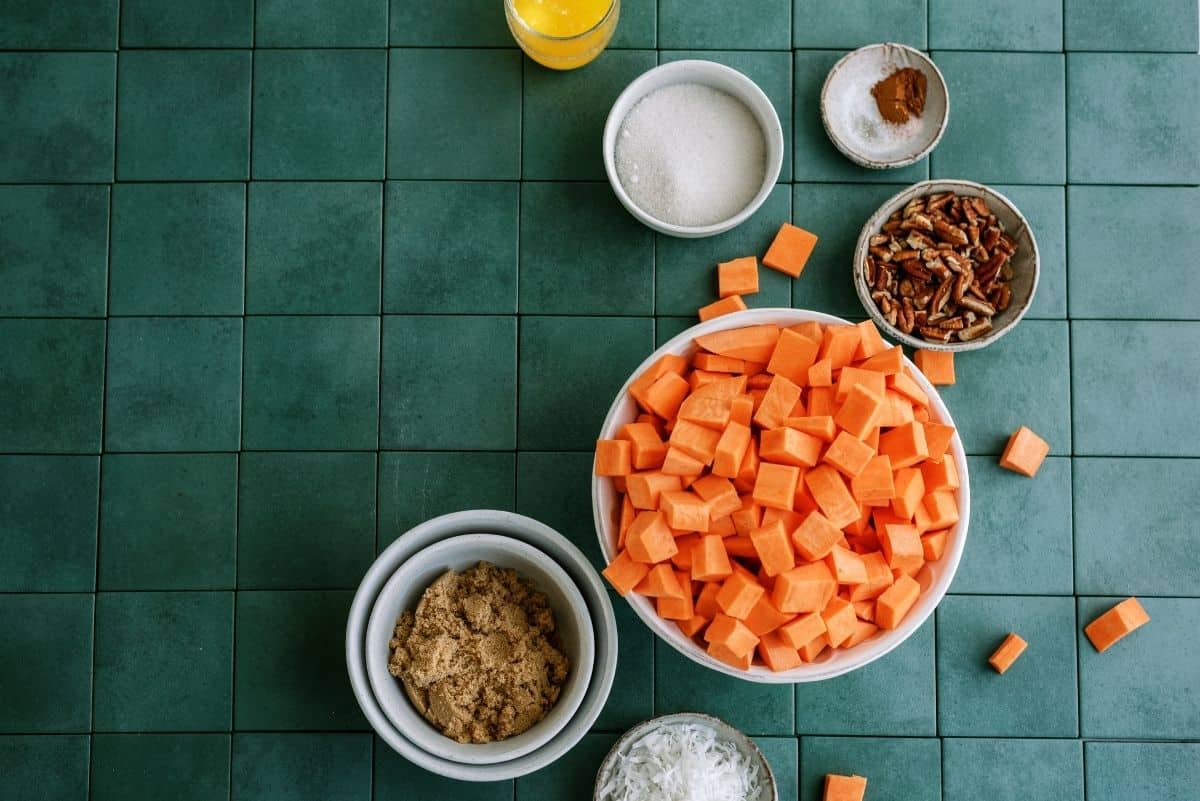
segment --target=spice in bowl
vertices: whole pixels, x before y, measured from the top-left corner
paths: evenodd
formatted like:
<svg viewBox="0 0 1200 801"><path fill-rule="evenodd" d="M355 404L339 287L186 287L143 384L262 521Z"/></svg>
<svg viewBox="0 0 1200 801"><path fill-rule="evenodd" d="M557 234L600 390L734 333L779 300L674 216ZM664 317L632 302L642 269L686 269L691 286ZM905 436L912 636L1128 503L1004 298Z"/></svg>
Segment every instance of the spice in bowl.
<svg viewBox="0 0 1200 801"><path fill-rule="evenodd" d="M892 214L879 233L870 238L862 272L872 299L888 323L905 334L915 334L930 342L971 341L991 330L994 316L1008 309L1012 299L1013 270L1010 262L1019 247L983 198L947 192L916 198Z"/></svg>
<svg viewBox="0 0 1200 801"><path fill-rule="evenodd" d="M871 94L875 99L880 114L886 122L901 125L907 123L911 117L920 117L924 109L926 95L927 79L923 72L915 68L905 67L894 71L872 87Z"/></svg>
<svg viewBox="0 0 1200 801"><path fill-rule="evenodd" d="M417 711L441 733L461 743L489 743L523 733L543 719L558 699L571 667L560 643L554 615L546 597L513 570L482 562L461 572L447 571L425 590L415 610L402 612L389 645L389 672L400 680Z"/></svg>

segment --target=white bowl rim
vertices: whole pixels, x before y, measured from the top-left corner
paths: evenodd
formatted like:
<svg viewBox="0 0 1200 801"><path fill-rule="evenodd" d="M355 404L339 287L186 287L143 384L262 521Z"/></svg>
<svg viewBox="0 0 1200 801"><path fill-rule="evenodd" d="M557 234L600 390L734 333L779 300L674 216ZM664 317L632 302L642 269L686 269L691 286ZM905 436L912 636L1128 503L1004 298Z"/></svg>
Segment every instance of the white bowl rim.
<svg viewBox="0 0 1200 801"><path fill-rule="evenodd" d="M884 630L841 654L847 658L810 663L787 671L776 672L757 664L745 672L712 657L682 633L674 623L661 619L647 599L632 592L625 596L636 615L662 640L692 661L727 675L756 683L787 684L820 681L848 673L881 658L909 638L933 612L947 592L959 565L965 545L970 515L970 496L968 466L964 448L957 427L947 451L954 457L962 484L956 494L960 516L959 522L953 527L948 547L940 562L939 578L923 591L915 606L895 630ZM843 318L810 310L787 308L760 308L736 312L691 327L660 346L632 372L611 405L599 434L599 438L613 438L617 428L617 417L631 382L660 357L690 343L692 338L713 332L761 324L792 325L810 321L838 325L854 325ZM603 556L609 562L615 555L613 538L605 535L613 526L601 506L602 478L592 474L593 519ZM952 417L936 389L905 356L916 382L929 395L931 407L941 421L953 425Z"/></svg>
<svg viewBox="0 0 1200 801"><path fill-rule="evenodd" d="M895 42L882 42L862 46L845 54L836 62L827 75L821 91L819 105L822 122L828 137L839 152L858 165L877 170L900 168L914 164L929 155L939 143L947 129L950 112L950 98L948 86L942 73L934 61L925 53L911 46ZM832 79L845 63L866 51L884 48L893 48L906 51L934 73L945 100L945 108L934 136L926 146L912 156L901 159L882 161L870 158L854 150L838 136L830 122L827 110L827 97Z"/></svg>
<svg viewBox="0 0 1200 801"><path fill-rule="evenodd" d="M549 575L566 598L575 623L579 628L581 652L573 662L574 679L569 693L564 693L542 721L526 732L504 740L482 745L457 743L438 732L413 709L412 714L429 729L410 733L389 711L382 699L383 681L396 681L383 665L368 664L367 673L372 690L389 720L420 747L441 758L468 764L494 764L518 758L541 747L568 723L581 704L591 678L594 659L594 631L584 598L573 580L555 560L533 545L504 535L487 533L467 533L444 539L423 548L398 566L373 603L366 630L368 641L391 633L395 622L384 619L379 601L400 591L400 587L411 579L411 573L422 568L430 559L438 559L469 546L496 545L521 559L537 565ZM554 724L554 728L539 732L534 731L544 723Z"/></svg>
<svg viewBox="0 0 1200 801"><path fill-rule="evenodd" d="M775 188L781 170L786 144L777 111L761 87L742 72L723 64L703 59L682 59L661 64L644 72L628 84L610 107L602 137L602 153L606 175L617 198L630 214L649 227L664 234L687 238L701 238L723 233L741 224L756 212ZM769 125L762 127L765 140L778 144L778 158L768 160L762 184L753 199L736 214L724 220L706 226L685 226L668 223L653 216L634 203L620 182L615 165L615 141L625 116L616 113L632 96L639 100L648 93L644 91L645 85L663 74L673 77L673 73L679 73L679 77L671 83L689 83L703 73L724 75L740 88L737 96L753 113L756 106L771 110ZM636 100L628 104L630 109L635 104Z"/></svg>
<svg viewBox="0 0 1200 801"><path fill-rule="evenodd" d="M378 554L356 591L346 620L346 670L357 703L375 733L396 753L423 769L451 779L476 782L508 780L531 773L555 761L579 742L602 712L614 680L619 650L614 610L606 587L579 548L549 526L526 516L502 510L476 509L443 514L412 527ZM597 652L605 658L593 668L593 680L584 699L585 710L577 714L557 737L538 750L517 759L493 765L465 765L429 755L403 736L387 719L370 690L365 665L365 630L368 613L388 575L417 550L441 539L493 526L517 538L522 532L553 545L564 557L560 562L585 593L596 632Z"/></svg>
<svg viewBox="0 0 1200 801"><path fill-rule="evenodd" d="M882 204L867 220L859 234L851 264L851 277L859 300L868 314L885 335L915 349L955 352L965 352L982 349L995 342L1015 328L1032 306L1040 281L1040 254L1035 233L1028 220L1012 200L1002 193L987 185L964 179L937 178L920 181L896 193ZM1029 237L1033 275L1029 295L1005 323L972 340L946 343L931 342L902 332L887 322L871 297L860 267L867 253L869 238L879 230L887 217L915 197L946 191L998 200L1006 210L1018 219L1023 233Z"/></svg>

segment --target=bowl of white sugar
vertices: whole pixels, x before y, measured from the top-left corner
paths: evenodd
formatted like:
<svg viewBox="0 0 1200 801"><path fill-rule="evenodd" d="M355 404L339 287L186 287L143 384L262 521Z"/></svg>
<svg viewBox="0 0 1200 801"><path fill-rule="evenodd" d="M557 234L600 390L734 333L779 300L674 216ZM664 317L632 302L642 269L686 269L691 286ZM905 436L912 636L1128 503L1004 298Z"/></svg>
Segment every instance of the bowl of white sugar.
<svg viewBox="0 0 1200 801"><path fill-rule="evenodd" d="M784 143L779 117L769 99L753 81L730 67L704 60L682 60L661 65L639 76L617 98L608 116L603 136L603 155L607 175L617 197L629 212L653 230L677 237L696 238L727 232L751 216L773 189L781 168Z"/></svg>

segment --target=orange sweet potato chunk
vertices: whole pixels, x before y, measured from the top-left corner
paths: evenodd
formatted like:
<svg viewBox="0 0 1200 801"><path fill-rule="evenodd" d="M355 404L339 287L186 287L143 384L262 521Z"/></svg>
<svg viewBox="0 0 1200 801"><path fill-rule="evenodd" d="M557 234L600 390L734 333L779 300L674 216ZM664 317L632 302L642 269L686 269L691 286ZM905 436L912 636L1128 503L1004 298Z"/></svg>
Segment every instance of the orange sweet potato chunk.
<svg viewBox="0 0 1200 801"><path fill-rule="evenodd" d="M597 440L595 456L595 473L600 476L625 476L633 472L631 442L624 440L613 440L602 439Z"/></svg>
<svg viewBox="0 0 1200 801"><path fill-rule="evenodd" d="M742 619L748 616L758 601L765 594L765 590L752 574L741 573L736 566L734 572L722 583L721 588L715 597L716 603L725 614L733 618Z"/></svg>
<svg viewBox="0 0 1200 801"><path fill-rule="evenodd" d="M653 566L634 590L647 597L684 599L685 595L691 597L690 591L685 593L685 589L680 583L674 570L670 563L660 563ZM686 582L690 589L690 581Z"/></svg>
<svg viewBox="0 0 1200 801"><path fill-rule="evenodd" d="M822 559L827 556L836 544L841 541L842 535L841 529L832 524L829 519L817 510L807 515L797 528L792 532L791 539L796 551L806 560L811 561Z"/></svg>
<svg viewBox="0 0 1200 801"><path fill-rule="evenodd" d="M839 427L860 439L865 439L877 424L877 420L883 405L883 396L862 384L856 384L850 390L834 416L835 422ZM809 415L823 414L809 408Z"/></svg>
<svg viewBox="0 0 1200 801"><path fill-rule="evenodd" d="M804 482L820 510L833 526L839 529L846 527L858 519L860 515L859 508L840 474L828 465L818 465L804 474Z"/></svg>
<svg viewBox="0 0 1200 801"><path fill-rule="evenodd" d="M678 550L675 539L661 512L657 511L641 511L631 526L626 536L626 548L629 555L633 560L649 564L657 563L671 558Z"/></svg>
<svg viewBox="0 0 1200 801"><path fill-rule="evenodd" d="M809 368L815 363L820 343L789 329L784 329L781 333L773 353L766 367L767 372L785 377L800 387L807 385Z"/></svg>
<svg viewBox="0 0 1200 801"><path fill-rule="evenodd" d="M824 790L822 801L864 801L867 784L867 779L861 776L853 775L849 776L834 774L826 774Z"/></svg>
<svg viewBox="0 0 1200 801"><path fill-rule="evenodd" d="M1000 466L1028 477L1034 477L1050 450L1049 444L1027 427L1022 426L1011 435L999 462Z"/></svg>
<svg viewBox="0 0 1200 801"><path fill-rule="evenodd" d="M779 326L772 325L759 325L715 332L697 337L695 341L698 346L709 352L749 361L765 363L769 361L780 334Z"/></svg>
<svg viewBox="0 0 1200 801"><path fill-rule="evenodd" d="M717 264L718 284L718 294L721 299L735 295L756 294L759 290L759 280L757 260L755 256L746 256Z"/></svg>
<svg viewBox="0 0 1200 801"><path fill-rule="evenodd" d="M848 478L853 479L862 473L875 455L874 450L864 442L844 431L833 440L823 455L822 461L832 466Z"/></svg>
<svg viewBox="0 0 1200 801"><path fill-rule="evenodd" d="M602 572L604 576L618 593L623 596L634 589L642 580L650 570L650 565L635 561L630 557L627 551L622 550L617 555Z"/></svg>
<svg viewBox="0 0 1200 801"><path fill-rule="evenodd" d="M790 670L799 667L802 663L797 650L787 645L775 632L769 632L762 635L757 646L759 655L768 668L775 672Z"/></svg>
<svg viewBox="0 0 1200 801"><path fill-rule="evenodd" d="M740 620L725 614L717 614L705 630L704 637L707 642L725 646L734 656L739 658L753 652L759 638Z"/></svg>
<svg viewBox="0 0 1200 801"><path fill-rule="evenodd" d="M633 469L638 470L654 469L661 466L666 454L667 447L660 437L654 426L645 422L634 422L627 424L621 428L618 437L629 441L631 449L631 460Z"/></svg>
<svg viewBox="0 0 1200 801"><path fill-rule="evenodd" d="M937 351L920 349L915 351L913 359L916 366L933 385L955 385L954 353L950 351Z"/></svg>
<svg viewBox="0 0 1200 801"><path fill-rule="evenodd" d="M1027 646L1026 641L1015 633L1010 632L1001 644L988 659L989 664L1000 674L1004 674L1024 651Z"/></svg>
<svg viewBox="0 0 1200 801"><path fill-rule="evenodd" d="M918 599L920 592L920 586L915 580L907 575L902 574L877 598L876 607L876 622L882 629L895 629L900 623Z"/></svg>
<svg viewBox="0 0 1200 801"><path fill-rule="evenodd" d="M759 454L762 459L775 463L792 465L805 468L813 466L820 460L823 443L818 438L789 427L768 429L761 433Z"/></svg>
<svg viewBox="0 0 1200 801"><path fill-rule="evenodd" d="M746 310L748 308L741 295L734 294L717 300L698 309L699 320L703 322L738 311Z"/></svg>
<svg viewBox="0 0 1200 801"><path fill-rule="evenodd" d="M777 270L795 278L800 276L818 240L817 236L789 223L783 223L762 261L764 266Z"/></svg>
<svg viewBox="0 0 1200 801"><path fill-rule="evenodd" d="M779 610L786 613L820 612L836 592L837 585L825 562L814 562L799 566L776 577L771 600Z"/></svg>
<svg viewBox="0 0 1200 801"><path fill-rule="evenodd" d="M791 511L797 484L800 478L800 469L795 466L763 462L759 465L752 493L753 500L762 506Z"/></svg>
<svg viewBox="0 0 1200 801"><path fill-rule="evenodd" d="M1136 598L1130 597L1109 609L1086 626L1084 632L1098 652L1103 652L1128 634L1150 621L1149 616Z"/></svg>

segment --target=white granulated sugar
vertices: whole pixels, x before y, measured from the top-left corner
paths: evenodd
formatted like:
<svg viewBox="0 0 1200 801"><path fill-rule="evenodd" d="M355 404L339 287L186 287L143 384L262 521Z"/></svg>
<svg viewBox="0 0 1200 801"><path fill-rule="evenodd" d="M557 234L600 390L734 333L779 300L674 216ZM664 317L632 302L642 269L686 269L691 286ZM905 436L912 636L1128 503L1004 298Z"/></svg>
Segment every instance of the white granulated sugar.
<svg viewBox="0 0 1200 801"><path fill-rule="evenodd" d="M634 203L648 214L667 223L691 227L711 225L731 217L748 205L761 188L766 168L766 147L764 134L755 116L745 104L727 93L696 83L683 83L664 87L647 95L634 106L623 121L615 149L615 162L619 181Z"/></svg>

